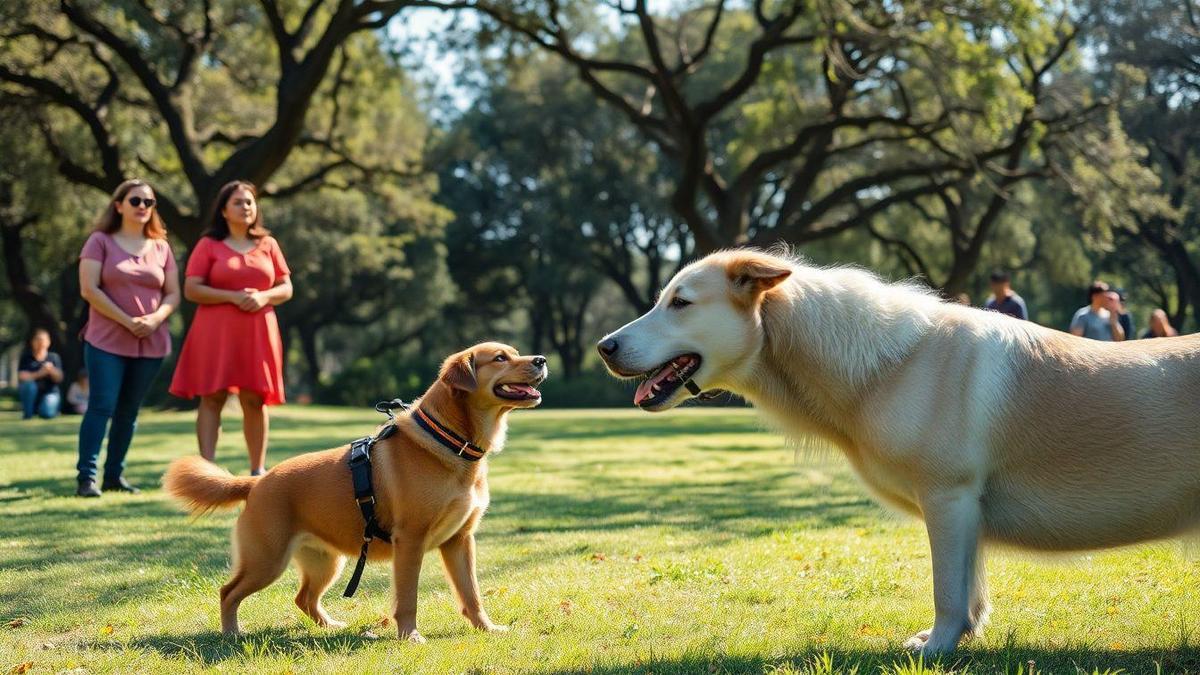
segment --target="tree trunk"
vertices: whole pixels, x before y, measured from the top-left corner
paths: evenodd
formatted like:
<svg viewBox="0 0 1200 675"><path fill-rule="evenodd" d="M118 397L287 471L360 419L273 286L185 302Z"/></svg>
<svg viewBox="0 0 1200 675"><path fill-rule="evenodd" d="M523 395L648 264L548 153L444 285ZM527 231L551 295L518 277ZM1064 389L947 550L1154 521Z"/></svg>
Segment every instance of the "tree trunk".
<svg viewBox="0 0 1200 675"><path fill-rule="evenodd" d="M83 368L83 342L80 336L88 317L88 304L82 301L79 283L79 263L77 259L61 271L58 280L62 321L64 325L64 334L59 353L63 361L65 387L75 380L79 370Z"/></svg>
<svg viewBox="0 0 1200 675"><path fill-rule="evenodd" d="M305 325L295 327L300 337L301 347L307 370L306 383L310 392L315 398L320 378L319 351L317 341L316 327Z"/></svg>
<svg viewBox="0 0 1200 675"><path fill-rule="evenodd" d="M62 349L66 344L65 327L46 296L31 280L24 256L23 243L21 236L22 230L34 221L30 219L23 222L13 223L0 223L0 238L2 242L6 276L11 288L14 300L26 317L30 329L43 328L49 331L54 350Z"/></svg>
<svg viewBox="0 0 1200 675"><path fill-rule="evenodd" d="M1171 317L1173 326L1181 331L1186 320L1186 306L1191 304L1193 315L1200 323L1200 268L1192 258L1183 243L1173 238L1169 239L1164 235L1165 227L1157 228L1150 224L1143 223L1141 230L1142 237L1155 249L1166 263L1175 271L1180 301L1177 315Z"/></svg>

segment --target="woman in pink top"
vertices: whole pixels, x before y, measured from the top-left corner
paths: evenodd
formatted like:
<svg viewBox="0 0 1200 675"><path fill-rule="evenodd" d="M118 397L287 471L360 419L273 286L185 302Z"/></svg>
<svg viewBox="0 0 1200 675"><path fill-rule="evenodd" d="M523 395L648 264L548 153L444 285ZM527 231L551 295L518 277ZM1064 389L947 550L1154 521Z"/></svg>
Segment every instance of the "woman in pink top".
<svg viewBox="0 0 1200 675"><path fill-rule="evenodd" d="M252 476L264 473L269 421L265 406L284 402L282 343L274 308L292 297L290 272L278 244L263 225L254 185L236 180L220 188L211 226L189 254L184 287L186 298L200 305L184 342L169 392L182 398L202 397L197 417L197 434L201 455L213 462L220 429L221 413L229 393L237 394L243 413L243 433L247 446Z"/></svg>
<svg viewBox="0 0 1200 675"><path fill-rule="evenodd" d="M120 184L100 216L80 255L80 293L90 306L88 320L83 332L85 362L91 380L87 408L80 425L77 496L100 497L100 489L139 492L123 478L125 458L133 436L140 404L172 345L165 321L180 303L180 291L175 259L166 238L165 228L155 209L155 192L142 180L130 180ZM97 487L97 460L106 431L109 438L102 485Z"/></svg>

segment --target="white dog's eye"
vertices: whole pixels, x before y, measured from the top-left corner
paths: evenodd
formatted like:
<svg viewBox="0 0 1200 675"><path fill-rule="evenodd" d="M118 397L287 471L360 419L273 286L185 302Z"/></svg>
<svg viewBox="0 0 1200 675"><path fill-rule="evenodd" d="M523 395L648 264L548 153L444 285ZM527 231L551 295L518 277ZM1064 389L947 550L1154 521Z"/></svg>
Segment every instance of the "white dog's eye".
<svg viewBox="0 0 1200 675"><path fill-rule="evenodd" d="M692 304L692 302L677 296L670 301L669 306L674 309L681 309L688 306Z"/></svg>

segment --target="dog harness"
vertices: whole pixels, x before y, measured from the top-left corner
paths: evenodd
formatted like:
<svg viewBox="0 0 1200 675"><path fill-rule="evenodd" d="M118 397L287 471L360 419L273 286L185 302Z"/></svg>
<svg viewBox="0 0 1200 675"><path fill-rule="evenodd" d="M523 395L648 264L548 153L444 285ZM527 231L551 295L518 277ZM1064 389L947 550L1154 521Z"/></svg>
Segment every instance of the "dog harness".
<svg viewBox="0 0 1200 675"><path fill-rule="evenodd" d="M394 413L396 409L409 410L410 406L399 399L376 403L375 410L388 415L388 423L373 436L357 439L351 443L349 462L356 501L362 513L365 524L362 547L355 568L342 597L351 598L356 591L365 568L369 546L375 538L391 543L390 534L380 527L376 518L370 454L376 442L392 436L397 429ZM413 409L413 420L442 445L466 461L477 462L487 454L487 450L458 435L419 408Z"/></svg>
<svg viewBox="0 0 1200 675"><path fill-rule="evenodd" d="M342 597L351 598L357 590L366 564L369 546L375 537L390 544L390 535L378 525L375 510L375 499L372 482L372 471L370 453L377 441L390 437L397 429L391 407L395 401L377 404L376 409L389 415L389 423L373 436L357 439L351 443L349 462L355 496L365 522L362 547L355 568ZM401 401L398 407L405 407Z"/></svg>

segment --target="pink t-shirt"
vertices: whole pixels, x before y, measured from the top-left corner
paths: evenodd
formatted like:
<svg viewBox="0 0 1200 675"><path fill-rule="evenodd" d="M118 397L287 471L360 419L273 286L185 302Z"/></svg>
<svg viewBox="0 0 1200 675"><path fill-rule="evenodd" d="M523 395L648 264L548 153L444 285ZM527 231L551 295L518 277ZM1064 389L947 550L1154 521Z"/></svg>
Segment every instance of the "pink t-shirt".
<svg viewBox="0 0 1200 675"><path fill-rule="evenodd" d="M101 261L100 289L123 311L133 318L154 312L161 305L164 295L164 284L168 275L177 275L177 268L172 250L166 240L158 239L152 240L145 256L135 256L127 252L106 232L94 232L88 239L81 252L80 258ZM162 358L171 352L171 341L166 321L151 335L140 339L119 324L91 307L82 338L94 347L120 356Z"/></svg>

